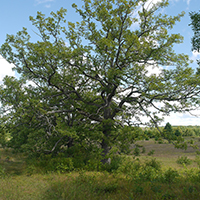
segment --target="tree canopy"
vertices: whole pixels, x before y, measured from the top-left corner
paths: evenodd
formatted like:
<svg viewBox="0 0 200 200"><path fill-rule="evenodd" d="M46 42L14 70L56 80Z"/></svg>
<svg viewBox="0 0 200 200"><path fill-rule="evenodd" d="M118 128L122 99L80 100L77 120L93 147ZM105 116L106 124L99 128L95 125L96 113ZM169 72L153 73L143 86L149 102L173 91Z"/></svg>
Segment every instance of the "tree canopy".
<svg viewBox="0 0 200 200"><path fill-rule="evenodd" d="M139 134L135 126L157 124L162 120L161 115L167 115L172 112L184 112L194 108L198 102L199 86L199 78L189 66L190 61L188 55L176 54L173 49L173 45L181 43L184 38L179 34L170 34L169 30L180 20L184 13L173 16L164 15L160 10L168 5L168 1L164 0L156 4L149 4L147 0L83 0L83 5L81 9L75 4L71 5L83 19L75 23L65 21L66 9L62 8L55 13L51 11L51 16L47 17L39 11L36 17L30 17L31 23L37 28L38 42L31 41L31 37L25 27L15 35L8 35L6 41L1 47L0 53L10 62L14 63L16 71L20 74L20 78L6 77L0 89L2 121L9 130L12 136L10 144L17 149L23 149L36 152L46 152L51 153L65 146L78 149L101 149L103 158L109 153L113 146L123 147L127 144L133 142Z"/></svg>
<svg viewBox="0 0 200 200"><path fill-rule="evenodd" d="M200 52L200 13L198 12L190 12L191 23L190 26L191 26L194 33L194 36L192 38L192 51L195 51ZM198 59L197 61L200 66L200 62Z"/></svg>

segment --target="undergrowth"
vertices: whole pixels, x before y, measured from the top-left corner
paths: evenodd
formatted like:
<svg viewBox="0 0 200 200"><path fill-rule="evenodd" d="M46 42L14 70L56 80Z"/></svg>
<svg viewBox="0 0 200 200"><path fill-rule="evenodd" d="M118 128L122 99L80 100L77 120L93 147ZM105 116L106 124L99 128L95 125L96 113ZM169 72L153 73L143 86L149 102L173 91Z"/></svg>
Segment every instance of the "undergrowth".
<svg viewBox="0 0 200 200"><path fill-rule="evenodd" d="M182 168L164 168L162 163L155 158L147 156L144 160L139 157L117 155L112 156L111 163L103 165L98 158L85 160L78 157L68 157L62 154L58 155L54 157L50 155L43 155L39 157L26 160L22 173L12 173L7 166L12 165L20 161L14 159L9 153L10 160L6 161L7 153L0 162L0 199L5 200L41 199L48 200L91 200L110 199L132 200L153 199L157 200L172 199L189 200L200 199L200 195L198 191L200 190L200 168L187 168L188 161L188 157L178 157ZM200 159L197 155L195 162L200 166ZM23 160L18 167L22 166Z"/></svg>

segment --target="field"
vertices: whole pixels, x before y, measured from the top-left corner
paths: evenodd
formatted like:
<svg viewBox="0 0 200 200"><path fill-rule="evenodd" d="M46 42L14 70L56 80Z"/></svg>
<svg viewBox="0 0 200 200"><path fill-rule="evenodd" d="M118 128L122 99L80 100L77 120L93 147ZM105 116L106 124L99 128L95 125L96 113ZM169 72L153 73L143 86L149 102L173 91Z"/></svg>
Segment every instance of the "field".
<svg viewBox="0 0 200 200"><path fill-rule="evenodd" d="M106 171L94 171L80 170L69 172L52 172L44 173L32 170L32 166L28 166L24 160L24 156L19 154L18 155L12 154L11 150L6 150L0 149L0 186L0 199L3 200L38 200L43 199L50 200L69 200L85 200L83 199L92 200L101 200L114 199L129 200L142 199L146 200L167 199L178 199L182 200L187 199L200 199L200 195L198 191L200 190L200 180L199 159L196 153L197 150L189 147L187 150L176 149L172 144L160 144L156 143L152 140L147 141L142 141L136 142L140 150L145 146L145 152L134 158L130 156L125 157L122 164L116 170L111 173ZM182 164L178 164L176 160L184 157ZM152 150L156 150L153 155L148 155ZM197 144L200 144L199 139L195 138Z"/></svg>

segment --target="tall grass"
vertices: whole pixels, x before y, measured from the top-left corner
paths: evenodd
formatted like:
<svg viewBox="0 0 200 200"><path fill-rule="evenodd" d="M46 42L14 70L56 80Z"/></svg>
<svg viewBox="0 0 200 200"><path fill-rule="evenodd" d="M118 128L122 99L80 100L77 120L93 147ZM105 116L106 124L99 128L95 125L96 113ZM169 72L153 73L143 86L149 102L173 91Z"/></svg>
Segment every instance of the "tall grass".
<svg viewBox="0 0 200 200"><path fill-rule="evenodd" d="M118 155L113 158L110 165L100 165L98 160L91 160L85 164L80 163L77 165L78 160L73 160L73 158L67 158L59 157L51 158L47 156L26 162L23 155L14 155L9 151L1 150L0 169L0 199L3 200L41 200L85 200L116 200L120 199L123 200L142 200L152 199L159 200L170 199L191 200L200 199L200 169L200 159L198 155L195 160L193 151L187 152L185 151L181 154L178 150L174 154L174 149L170 149L171 147L165 145L166 149L164 150L161 144L153 144L150 140L148 145L143 145L146 150L141 157L133 156L124 156ZM155 149L155 154L148 156L148 152ZM165 165L169 159L172 163L171 167ZM186 166L188 159L192 161L192 165ZM179 157L182 165L177 163L178 156L184 156ZM157 152L158 148L161 152ZM187 154L187 160L185 156Z"/></svg>

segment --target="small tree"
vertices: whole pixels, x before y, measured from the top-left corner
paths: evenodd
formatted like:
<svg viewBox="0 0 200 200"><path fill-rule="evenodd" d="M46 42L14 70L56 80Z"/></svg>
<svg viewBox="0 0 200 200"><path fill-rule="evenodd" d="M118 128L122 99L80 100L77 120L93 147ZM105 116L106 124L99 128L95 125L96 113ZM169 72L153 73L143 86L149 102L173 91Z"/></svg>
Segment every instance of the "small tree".
<svg viewBox="0 0 200 200"><path fill-rule="evenodd" d="M175 134L174 133L173 129L170 123L168 122L167 122L164 128L163 133L165 138L169 140L170 143L171 140L175 140L176 138Z"/></svg>

